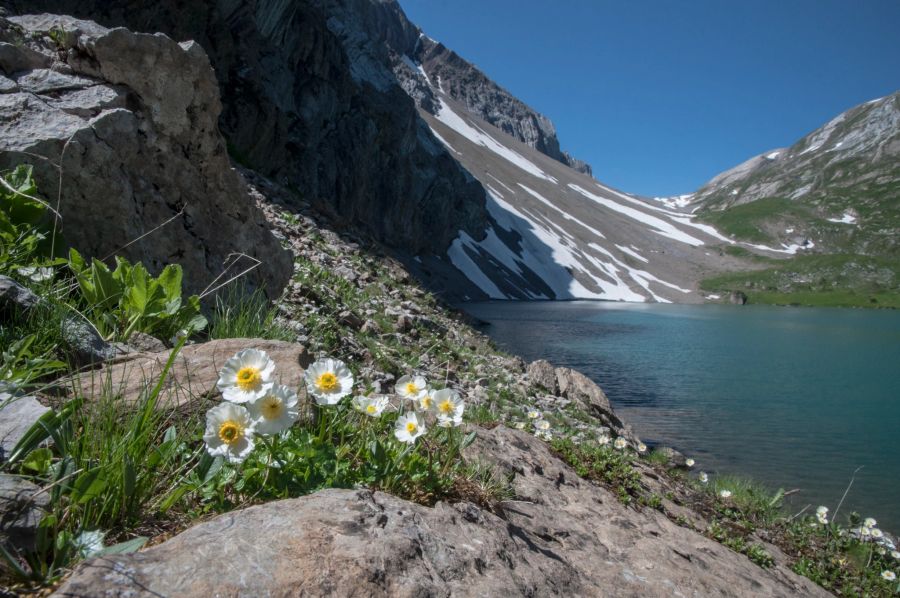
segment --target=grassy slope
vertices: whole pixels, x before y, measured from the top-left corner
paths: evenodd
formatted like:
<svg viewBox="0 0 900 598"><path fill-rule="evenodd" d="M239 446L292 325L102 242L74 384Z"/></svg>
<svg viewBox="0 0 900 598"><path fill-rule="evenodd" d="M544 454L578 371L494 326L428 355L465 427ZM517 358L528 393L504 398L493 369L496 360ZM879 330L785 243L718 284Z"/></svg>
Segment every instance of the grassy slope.
<svg viewBox="0 0 900 598"><path fill-rule="evenodd" d="M713 292L741 291L746 294L750 303L789 305L900 308L900 261L887 257L878 257L850 254L816 255L800 255L787 261L763 260L772 266L762 270L726 274L706 279L701 284L702 289Z"/></svg>

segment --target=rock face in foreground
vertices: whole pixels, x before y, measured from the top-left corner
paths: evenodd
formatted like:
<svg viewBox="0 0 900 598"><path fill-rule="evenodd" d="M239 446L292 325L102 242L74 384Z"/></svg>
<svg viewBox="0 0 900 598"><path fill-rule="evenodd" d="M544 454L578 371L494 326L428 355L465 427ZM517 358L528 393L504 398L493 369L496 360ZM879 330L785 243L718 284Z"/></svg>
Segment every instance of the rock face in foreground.
<svg viewBox="0 0 900 598"><path fill-rule="evenodd" d="M136 554L96 558L82 565L58 591L57 596L427 596L827 596L822 589L782 568L761 569L745 557L672 522L654 510L634 511L623 506L611 493L577 477L571 469L550 454L544 444L526 434L502 428L479 432L480 439L468 450L507 473L514 473L516 500L503 503L503 519L468 503L421 506L378 492L330 489L302 498L271 503L223 515L195 527L162 544Z"/></svg>
<svg viewBox="0 0 900 598"><path fill-rule="evenodd" d="M153 272L174 261L183 265L185 286L192 293L203 289L220 273L232 253L243 252L263 261L245 280L274 294L281 290L291 273L291 260L267 227L236 172L232 170L217 123L221 107L217 82L205 51L195 42L177 43L164 35L137 34L123 29L108 30L91 22L49 15L0 18L0 169L24 162L33 164L39 189L56 203L60 161L63 173L59 207L65 239L84 254L101 258L116 253L144 262ZM253 264L245 259L232 274Z"/></svg>

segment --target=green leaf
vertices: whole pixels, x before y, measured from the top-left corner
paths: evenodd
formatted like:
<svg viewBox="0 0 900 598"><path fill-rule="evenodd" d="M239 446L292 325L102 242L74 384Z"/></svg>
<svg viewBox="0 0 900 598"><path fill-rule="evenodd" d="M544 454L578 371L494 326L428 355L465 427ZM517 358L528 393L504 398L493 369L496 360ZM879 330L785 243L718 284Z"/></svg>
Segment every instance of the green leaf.
<svg viewBox="0 0 900 598"><path fill-rule="evenodd" d="M472 430L469 434L465 436L460 446L460 450L464 449L473 443L476 438L476 432Z"/></svg>
<svg viewBox="0 0 900 598"><path fill-rule="evenodd" d="M106 547L94 554L97 556L115 554L122 554L134 552L143 547L149 539L148 537L141 536L110 546Z"/></svg>
<svg viewBox="0 0 900 598"><path fill-rule="evenodd" d="M164 268L157 279L165 294L165 299L170 302L176 300L180 301L182 290L182 282L183 274L181 266L176 264L170 264Z"/></svg>
<svg viewBox="0 0 900 598"><path fill-rule="evenodd" d="M72 500L79 504L83 504L101 495L108 485L101 468L96 467L80 474L73 485L70 493Z"/></svg>
<svg viewBox="0 0 900 598"><path fill-rule="evenodd" d="M52 459L52 451L48 448L42 447L34 450L29 453L22 462L22 467L41 475L45 474L49 469Z"/></svg>
<svg viewBox="0 0 900 598"><path fill-rule="evenodd" d="M52 435L56 434L81 404L81 400L72 400L58 411L49 411L43 414L25 433L9 454L7 463L14 464L35 449Z"/></svg>

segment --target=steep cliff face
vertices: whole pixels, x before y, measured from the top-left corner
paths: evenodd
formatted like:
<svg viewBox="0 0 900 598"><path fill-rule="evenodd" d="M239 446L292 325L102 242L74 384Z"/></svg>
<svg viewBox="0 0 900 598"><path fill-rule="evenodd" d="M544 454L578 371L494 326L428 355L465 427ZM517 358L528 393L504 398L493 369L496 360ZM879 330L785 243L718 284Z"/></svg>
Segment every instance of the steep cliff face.
<svg viewBox="0 0 900 598"><path fill-rule="evenodd" d="M379 30L389 13L378 13L379 3L302 1L222 0L215 2L175 2L136 3L125 0L11 0L4 4L15 13L50 11L93 19L107 26L125 26L138 31L162 31L177 40L195 40L207 50L218 77L224 104L220 123L236 159L293 188L296 192L333 216L336 224L358 225L384 244L412 253L445 250L459 227L482 237L485 217L483 188L468 176L432 136L389 68L385 50L369 36L369 29ZM367 28L348 28L346 14Z"/></svg>
<svg viewBox="0 0 900 598"><path fill-rule="evenodd" d="M253 286L266 288L271 295L278 295L292 273L291 258L268 229L240 177L232 169L216 122L221 107L216 79L204 50L194 42L179 44L164 35L136 34L123 29L108 30L94 23L50 15L0 18L0 170L24 163L32 164L39 188L56 201L57 187L61 229L66 241L86 255L103 258L116 254L141 261L154 272L173 261L183 265L187 290L199 293L231 263L233 275L253 264L245 256L239 264L232 262L237 254L249 255L260 264L246 279Z"/></svg>

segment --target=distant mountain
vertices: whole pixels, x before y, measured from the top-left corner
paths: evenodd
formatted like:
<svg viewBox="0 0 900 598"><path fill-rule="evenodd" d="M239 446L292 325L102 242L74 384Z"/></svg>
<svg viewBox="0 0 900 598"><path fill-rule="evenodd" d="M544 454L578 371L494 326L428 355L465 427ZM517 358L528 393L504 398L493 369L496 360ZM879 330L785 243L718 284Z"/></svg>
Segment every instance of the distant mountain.
<svg viewBox="0 0 900 598"><path fill-rule="evenodd" d="M694 194L688 205L700 218L739 238L762 242L796 243L806 241L813 243L819 253L851 252L875 255L898 253L900 240L900 91L865 103L842 113L789 147L770 150L716 176Z"/></svg>

